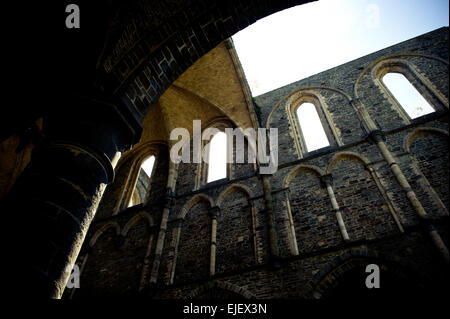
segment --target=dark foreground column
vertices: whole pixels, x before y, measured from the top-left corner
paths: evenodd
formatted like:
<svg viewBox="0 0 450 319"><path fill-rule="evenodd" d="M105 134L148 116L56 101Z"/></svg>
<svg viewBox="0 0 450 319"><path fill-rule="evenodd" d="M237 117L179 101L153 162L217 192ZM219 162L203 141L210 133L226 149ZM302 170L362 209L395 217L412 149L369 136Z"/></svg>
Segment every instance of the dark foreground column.
<svg viewBox="0 0 450 319"><path fill-rule="evenodd" d="M6 226L9 238L7 260L10 291L14 297L35 298L43 297L60 298L70 273L66 271L68 265L74 264L105 187L114 177L113 167L122 153L136 143L141 133L141 127L129 114L113 105L86 98L77 98L68 103L62 103L60 109L44 122L44 132L47 140L33 152L30 164L19 179L7 199L7 213L9 221Z"/></svg>

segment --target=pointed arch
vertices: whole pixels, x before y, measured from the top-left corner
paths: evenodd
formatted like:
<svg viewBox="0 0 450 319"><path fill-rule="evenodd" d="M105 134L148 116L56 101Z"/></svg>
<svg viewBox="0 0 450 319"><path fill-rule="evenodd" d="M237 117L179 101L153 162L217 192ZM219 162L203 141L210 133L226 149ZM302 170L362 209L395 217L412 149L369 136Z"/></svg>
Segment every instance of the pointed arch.
<svg viewBox="0 0 450 319"><path fill-rule="evenodd" d="M319 91L324 90L337 93L341 96L351 105L351 98L343 92L337 89L326 87L321 87L305 87L298 89L282 99L271 111L266 122L266 129L270 129L271 122L272 118L282 105L284 108L284 114L278 112L276 116L280 116L279 121L287 121L290 125L281 134L289 134L293 136L293 141L298 158L302 158L306 154L316 150L318 148L339 146L343 145L337 126L330 111L325 99ZM312 136L318 135L322 136L323 141L322 146L311 149L307 146L309 140L306 139L308 130L300 124L300 120L296 111L301 110L303 104L312 104L312 108L309 113L318 121L317 128L321 132Z"/></svg>
<svg viewBox="0 0 450 319"><path fill-rule="evenodd" d="M438 63L448 67L448 62L436 57L418 54L397 54L382 57L374 61L361 72L354 85L353 92L356 100L361 100L364 105L364 94L360 95L361 87L365 87L364 83L368 84L371 88L368 90L377 90L373 91L369 94L381 94L385 99L383 107L390 109L391 115L386 117L383 122L376 124L379 126L387 125L391 128L402 124L410 124L413 119L408 114L402 105L397 100L387 86L383 83L382 78L387 72L401 73L432 107L436 111L444 111L448 110L449 106L448 98L426 76L420 72L412 61L407 58L416 58ZM368 112L369 120L371 116L377 117L380 112L385 113L387 109L379 109L368 102L362 112Z"/></svg>
<svg viewBox="0 0 450 319"><path fill-rule="evenodd" d="M430 127L422 127L414 130L404 138L404 149L408 152L412 169L416 177L410 181L411 186L416 193L419 199L426 210L431 216L448 216L448 212L450 208L448 196L449 192L448 186L449 182L448 176L449 176L448 152L449 134L443 130Z"/></svg>
<svg viewBox="0 0 450 319"><path fill-rule="evenodd" d="M248 197L253 197L253 192L247 186L240 184L232 184L220 193L216 201L216 205L220 207L223 201L228 195L236 190L240 190L247 194Z"/></svg>
<svg viewBox="0 0 450 319"><path fill-rule="evenodd" d="M320 177L326 174L325 173L325 172L317 166L311 165L300 164L300 165L295 166L285 177L283 181L283 187L288 187L290 183L301 170L308 170L312 171Z"/></svg>
<svg viewBox="0 0 450 319"><path fill-rule="evenodd" d="M341 95L349 102L352 100L351 96L339 89L330 87L322 86L309 86L307 87L303 87L295 90L282 98L280 100L272 109L266 121L265 126L268 130L270 127L270 121L273 114L278 108L284 105L289 105L293 103L297 99L299 94L300 95L305 91L309 91L326 90L331 91L337 93Z"/></svg>
<svg viewBox="0 0 450 319"><path fill-rule="evenodd" d="M117 222L115 222L109 221L109 222L101 226L94 234L91 238L89 242L89 246L92 247L94 246L100 236L104 233L110 228L114 228L116 231L116 235L120 235L120 227Z"/></svg>
<svg viewBox="0 0 450 319"><path fill-rule="evenodd" d="M428 55L403 53L404 54L397 54L385 56L378 59L374 61L362 71L355 82L354 86L353 91L355 98L359 98L358 90L360 86L360 82L361 82L366 73L372 70L375 70L375 74L380 67L385 66L389 63L389 60L393 60L397 59L397 66L403 65L403 66L407 65L410 66L410 64L407 60L401 59L399 65L399 58L416 57L437 61L442 63L447 66L449 65L449 62L445 60L438 57ZM447 100L447 108L448 106L448 101L443 95L439 98L443 101Z"/></svg>
<svg viewBox="0 0 450 319"><path fill-rule="evenodd" d="M287 217L284 227L287 231L291 253L294 255L301 253L309 253L341 242L341 236L338 223L334 214L332 214L333 210L332 202L330 199L327 188L324 187L324 183L322 178L325 174L321 169L316 166L300 164L294 167L284 179L284 187L288 190L280 203L287 208L285 210Z"/></svg>
<svg viewBox="0 0 450 319"><path fill-rule="evenodd" d="M212 226L211 209L215 202L208 196L203 194L197 194L188 201L182 208L178 217L178 225L172 228L173 234L173 242L174 258L170 266L169 282L174 282L178 283L187 280L199 280L208 276L210 271L210 255Z"/></svg>
<svg viewBox="0 0 450 319"><path fill-rule="evenodd" d="M180 218L184 219L185 218L187 213L192 207L193 206L202 200L203 200L209 203L210 207L214 207L214 200L210 197L208 195L202 194L197 194L192 197L189 201L184 204L180 211L178 218Z"/></svg>
<svg viewBox="0 0 450 319"><path fill-rule="evenodd" d="M143 219L147 220L148 224L148 227L152 227L154 226L154 222L152 216L151 216L146 212L141 212L137 214L130 219L123 228L122 232L122 236L124 236L125 237L130 229L131 228L139 221L142 219Z"/></svg>
<svg viewBox="0 0 450 319"><path fill-rule="evenodd" d="M336 154L335 154L329 163L326 170L326 174L330 174L334 166L340 161L347 158L348 159L355 159L358 161L362 162L364 166L368 165L369 161L363 156L354 152L340 152Z"/></svg>
<svg viewBox="0 0 450 319"><path fill-rule="evenodd" d="M161 147L167 147L168 145L167 141L151 141L138 145L137 145L123 155L118 162L116 167L116 171L119 170L122 165L128 161L141 161L150 155L155 155L159 152Z"/></svg>
<svg viewBox="0 0 450 319"><path fill-rule="evenodd" d="M153 166L153 171L155 174L157 168L160 163L159 156L164 149L167 148L167 142L161 141L151 141L138 146L125 153L120 159L115 168L115 179L113 183L108 185L105 191L101 202L97 211L97 216L106 217L113 216L128 208L130 201L133 197L136 199L141 197L134 191L139 178L141 166L145 159L153 155L155 159ZM149 187L146 191L147 196L150 190Z"/></svg>
<svg viewBox="0 0 450 319"><path fill-rule="evenodd" d="M212 119L212 120L201 127L202 136L201 141L200 150L199 154L193 154L193 156L198 156L196 160L197 160L197 167L195 179L195 190L201 189L200 187L214 181L208 181L209 169L210 151L210 147L205 146L210 146L215 136L220 132L224 133L226 128L233 128L237 126L226 116L220 116ZM228 137L229 136L225 135L225 145L221 146L226 148L225 153L226 153L225 170L225 177L223 178L230 179L231 177L232 167L231 163L229 159L229 144ZM205 140L203 139L206 134L210 140ZM207 156L208 162L204 161L204 156ZM202 152L206 152L205 154Z"/></svg>
<svg viewBox="0 0 450 319"><path fill-rule="evenodd" d="M365 157L353 152L338 152L331 160L327 168L327 174L331 175L333 180L333 190L337 203L340 208L345 225L349 236L352 240L361 239L370 239L383 234L392 234L398 231L403 231L402 225L398 219L396 211L389 201L383 189L379 178L376 172Z"/></svg>
<svg viewBox="0 0 450 319"><path fill-rule="evenodd" d="M430 133L438 135L441 135L448 139L449 138L449 134L447 131L440 129L429 127L421 127L416 129L406 136L404 140L404 150L409 153L411 152L410 148L411 144L416 137L422 134L426 133Z"/></svg>
<svg viewBox="0 0 450 319"><path fill-rule="evenodd" d="M239 184L233 184L221 192L216 202L218 207L220 208L217 220L217 235L215 239L216 244L215 265L214 271L216 274L229 272L247 268L255 265L258 259L258 255L255 248L259 245L255 230L256 224L256 211L249 199L252 195L251 190L246 186ZM228 231L233 228L233 232Z"/></svg>

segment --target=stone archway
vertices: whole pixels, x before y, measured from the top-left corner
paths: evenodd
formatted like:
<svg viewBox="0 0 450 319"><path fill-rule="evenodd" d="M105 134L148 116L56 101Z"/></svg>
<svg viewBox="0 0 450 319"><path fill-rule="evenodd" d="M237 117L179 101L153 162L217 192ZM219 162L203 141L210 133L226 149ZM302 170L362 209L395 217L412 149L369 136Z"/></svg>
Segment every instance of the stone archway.
<svg viewBox="0 0 450 319"><path fill-rule="evenodd" d="M260 19L266 16L293 6L311 2L310 0L284 0L272 1L266 0L242 2L238 0L222 1L205 1L201 3L193 1L160 1L156 3L148 1L137 2L133 7L126 8L128 12L134 13L131 18L113 21L114 28L110 29L104 51L101 56L99 61L102 71L108 76L110 89L122 97L128 104L133 106L134 112L145 116L150 107L173 81L198 59L225 39Z"/></svg>
<svg viewBox="0 0 450 319"><path fill-rule="evenodd" d="M1 125L0 139L15 134L16 126L24 126L29 120L45 114L44 126L45 142L35 147L29 167L14 186L5 208L9 216L8 224L25 226L14 230L17 241L5 257L15 262L11 265L21 282L11 282L11 290L22 296L24 292L21 287L27 286L26 295L61 298L68 276L64 269L75 261L106 186L114 180L114 168L120 156L138 142L142 133L141 122L151 106L178 76L198 59L223 40L261 18L292 6L309 2L305 0L263 0L248 2L234 1L130 1L125 5L119 1L94 1L79 1L83 7L84 23L79 30L68 31L63 23L66 16L63 4L56 6L40 3L34 6L27 5L27 13L20 8L8 14L19 13L26 34L19 33L15 35L19 40L12 43L16 60L11 65L17 66L9 82L15 84L10 96L21 96L9 109L19 110L13 118L1 116L14 125ZM23 94L24 88L22 74L27 74L27 94ZM30 256L23 256L22 251L32 251ZM30 47L40 48L30 55Z"/></svg>

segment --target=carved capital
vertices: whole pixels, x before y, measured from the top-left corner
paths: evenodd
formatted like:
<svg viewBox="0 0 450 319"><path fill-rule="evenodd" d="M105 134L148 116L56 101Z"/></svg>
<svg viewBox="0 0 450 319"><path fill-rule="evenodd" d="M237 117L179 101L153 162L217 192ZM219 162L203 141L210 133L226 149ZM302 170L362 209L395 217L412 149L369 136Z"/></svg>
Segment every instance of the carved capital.
<svg viewBox="0 0 450 319"><path fill-rule="evenodd" d="M174 206L175 202L175 197L173 191L169 188L166 189L165 198L164 207L168 209L170 209Z"/></svg>
<svg viewBox="0 0 450 319"><path fill-rule="evenodd" d="M333 182L333 178L331 174L326 174L328 175L324 175L320 177L320 179L322 183L325 187L329 185L332 186Z"/></svg>
<svg viewBox="0 0 450 319"><path fill-rule="evenodd" d="M220 207L218 206L214 206L209 209L209 213L212 219L216 219L217 220L219 218L220 214Z"/></svg>
<svg viewBox="0 0 450 319"><path fill-rule="evenodd" d="M381 141L386 141L386 138L384 134L381 130L376 130L369 133L368 138L369 142L376 144L377 143Z"/></svg>

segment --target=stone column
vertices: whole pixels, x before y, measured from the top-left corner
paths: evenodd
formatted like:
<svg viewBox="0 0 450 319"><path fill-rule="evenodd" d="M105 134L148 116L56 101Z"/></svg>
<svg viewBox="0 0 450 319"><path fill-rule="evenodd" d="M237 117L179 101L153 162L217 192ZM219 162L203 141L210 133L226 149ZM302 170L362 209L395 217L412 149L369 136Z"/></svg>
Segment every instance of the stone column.
<svg viewBox="0 0 450 319"><path fill-rule="evenodd" d="M150 256L153 246L154 235L152 234L151 234L148 241L147 246L146 253L145 253L143 266L139 287L139 291L141 291L146 288L148 274L150 265Z"/></svg>
<svg viewBox="0 0 450 319"><path fill-rule="evenodd" d="M291 241L290 245L291 247L291 251L292 255L299 255L298 245L296 237L294 221L293 220L291 205L290 189L288 187L285 192L285 201L287 210L288 218L288 225L285 227L287 228L290 235Z"/></svg>
<svg viewBox="0 0 450 319"><path fill-rule="evenodd" d="M391 202L389 198L374 169L367 164L364 164L364 167L369 173L372 177L378 188L387 205L390 212L400 232L404 233L404 229Z"/></svg>
<svg viewBox="0 0 450 319"><path fill-rule="evenodd" d="M155 251L155 255L150 278L150 284L156 284L157 282L162 255L167 228L167 224L169 216L170 211L173 205L174 196L171 190L167 188L166 197L166 201L161 220L161 222L159 231Z"/></svg>
<svg viewBox="0 0 450 319"><path fill-rule="evenodd" d="M258 264L260 263L259 244L258 242L257 231L257 209L255 206L254 202L250 199L249 198L249 203L251 211L252 219L253 242L254 246L254 253L255 263Z"/></svg>
<svg viewBox="0 0 450 319"><path fill-rule="evenodd" d="M92 246L88 245L88 248L86 253L82 259L82 263L79 269L79 274L81 278L81 274L82 275L87 263L90 251L91 251L91 247ZM72 289L68 297L70 299L72 299L74 295L77 290L78 289ZM80 259L79 257L78 260ZM66 292L67 294L67 291Z"/></svg>
<svg viewBox="0 0 450 319"><path fill-rule="evenodd" d="M379 130L375 130L370 133L369 137L375 142L392 171L395 177L405 192L408 199L421 220L421 223L425 225L434 244L446 262L449 263L449 252L438 232L433 226L425 210L407 180L391 153L388 149L384 141L384 134Z"/></svg>
<svg viewBox="0 0 450 319"><path fill-rule="evenodd" d="M121 154L138 141L142 128L123 105L117 106L87 97L77 97L67 101L61 101L61 107L45 119L43 131L46 137L45 141L33 151L31 162L16 183L8 197L6 205L11 221L8 226L13 232L14 243L10 245L9 257L4 256L11 267L12 289L9 293L15 297L60 298L63 292L72 267L75 262L84 239L106 185L114 180L114 166Z"/></svg>
<svg viewBox="0 0 450 319"><path fill-rule="evenodd" d="M324 185L326 186L329 197L331 201L332 206L335 212L335 214L338 224L342 237L345 241L349 241L350 239L345 226L340 209L335 196L332 186L333 178L332 180L332 175L329 174L321 176L321 180Z"/></svg>
<svg viewBox="0 0 450 319"><path fill-rule="evenodd" d="M210 212L212 220L211 244L210 255L210 276L214 276L215 272L216 256L216 248L217 244L216 240L217 230L217 222L218 216L220 212L220 208L217 206L210 208Z"/></svg>
<svg viewBox="0 0 450 319"><path fill-rule="evenodd" d="M176 270L176 266L178 257L178 250L180 243L181 233L183 225L184 219L182 218L177 218L179 219L172 220L173 226L173 238L172 240L171 251L169 251L168 262L169 275L166 284L169 285L173 284L174 282Z"/></svg>
<svg viewBox="0 0 450 319"><path fill-rule="evenodd" d="M170 163L167 184L166 196L165 201L165 205L162 216L155 251L155 256L150 278L150 283L154 286L157 282L159 270L166 233L168 220L170 211L173 206L174 202L174 193L176 184L178 164L171 161Z"/></svg>
<svg viewBox="0 0 450 319"><path fill-rule="evenodd" d="M262 175L261 178L262 178L264 198L265 210L266 222L268 230L269 240L269 249L270 259L275 262L279 255L278 238L274 223L273 201L271 187L269 177Z"/></svg>

